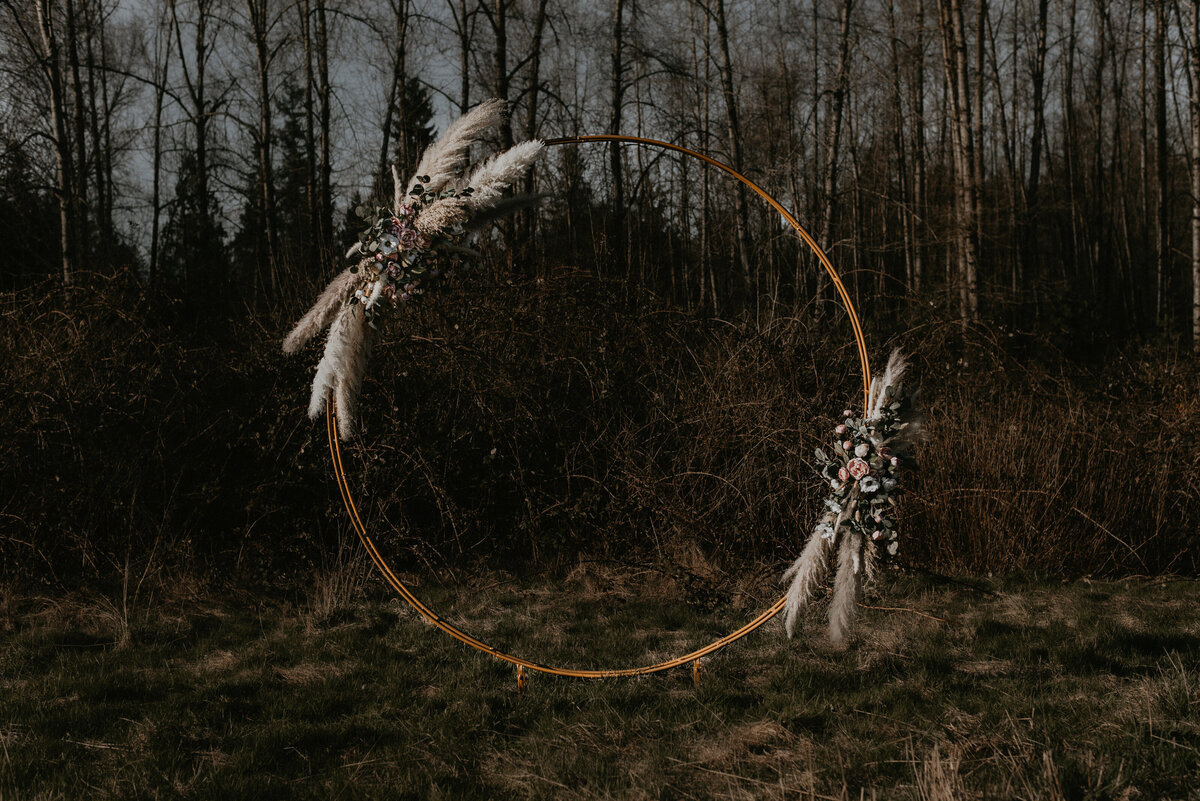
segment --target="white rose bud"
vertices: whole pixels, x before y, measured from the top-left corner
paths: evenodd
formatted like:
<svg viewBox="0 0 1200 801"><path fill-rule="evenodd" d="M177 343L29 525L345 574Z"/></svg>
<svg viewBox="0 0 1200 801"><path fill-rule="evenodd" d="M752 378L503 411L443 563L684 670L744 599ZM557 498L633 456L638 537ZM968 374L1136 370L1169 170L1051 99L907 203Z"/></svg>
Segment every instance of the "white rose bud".
<svg viewBox="0 0 1200 801"><path fill-rule="evenodd" d="M869 446L865 443L860 443L854 450L856 456L860 458L865 458L869 451Z"/></svg>

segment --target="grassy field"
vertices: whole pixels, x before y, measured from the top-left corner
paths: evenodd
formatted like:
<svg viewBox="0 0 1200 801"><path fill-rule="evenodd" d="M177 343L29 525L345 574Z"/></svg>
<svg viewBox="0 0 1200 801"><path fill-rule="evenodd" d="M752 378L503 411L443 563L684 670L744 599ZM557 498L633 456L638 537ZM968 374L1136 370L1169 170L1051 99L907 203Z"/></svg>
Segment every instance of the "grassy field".
<svg viewBox="0 0 1200 801"><path fill-rule="evenodd" d="M848 650L832 650L814 611L797 641L786 641L778 619L706 661L698 688L687 669L636 679L580 681L533 674L520 694L512 667L464 647L429 626L369 580L353 602L356 581L314 581L308 597L295 602L185 597L128 611L121 603L0 597L0 799L541 798L902 798L1145 799L1200 798L1200 627L1194 580L1045 583L1016 581L959 582L889 574L879 596L868 596L864 610L857 636ZM494 576L468 586L420 585L419 592L446 615L502 646L572 666L624 666L676 654L746 620L764 597L733 590L710 612L664 584L634 586L600 570L581 570L559 583Z"/></svg>

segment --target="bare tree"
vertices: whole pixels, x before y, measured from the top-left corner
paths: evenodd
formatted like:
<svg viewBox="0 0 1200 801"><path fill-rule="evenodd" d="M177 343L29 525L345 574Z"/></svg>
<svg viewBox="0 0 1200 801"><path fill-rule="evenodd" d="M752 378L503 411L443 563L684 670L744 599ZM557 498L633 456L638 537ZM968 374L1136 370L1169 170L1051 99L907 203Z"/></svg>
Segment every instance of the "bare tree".
<svg viewBox="0 0 1200 801"><path fill-rule="evenodd" d="M950 103L956 191L956 232L962 314L965 320L975 320L979 317L977 278L978 260L977 170L975 135L970 94L970 81L962 0L939 0L940 27L942 32L944 69Z"/></svg>
<svg viewBox="0 0 1200 801"><path fill-rule="evenodd" d="M268 284L269 290L274 291L279 282L277 253L278 241L275 194L275 184L271 143L273 136L273 118L271 105L270 76L271 64L279 47L268 41L278 17L272 15L270 0L245 0L249 23L249 32L255 55L255 70L258 107L258 124L254 137L257 160L257 197L260 215L264 223Z"/></svg>
<svg viewBox="0 0 1200 801"><path fill-rule="evenodd" d="M1191 154L1191 244L1192 312L1191 316L1193 353L1200 355L1200 0L1189 0L1189 18L1190 26L1188 40L1189 69L1187 73L1189 90Z"/></svg>
<svg viewBox="0 0 1200 801"><path fill-rule="evenodd" d="M614 267L618 275L625 276L627 268L624 243L625 231L623 223L626 205L624 196L623 171L620 142L609 142L609 164L611 187L611 205L608 250L614 261ZM613 6L610 75L609 132L617 135L622 132L622 123L625 86L624 64L625 0L614 0Z"/></svg>
<svg viewBox="0 0 1200 801"><path fill-rule="evenodd" d="M407 41L409 25L409 0L391 0L394 23L394 31L392 37L392 73L382 130L382 139L375 179L375 191L378 197L386 197L389 184L390 137L393 124L393 114L400 113L400 130L405 130L407 109L403 101L404 88L407 82ZM415 154L408 153L408 140L400 136L400 170L409 169L415 162Z"/></svg>
<svg viewBox="0 0 1200 801"><path fill-rule="evenodd" d="M733 168L740 172L745 169L742 148L742 133L740 124L737 98L734 89L732 60L730 54L729 36L725 10L725 0L715 0L715 18L720 59L720 75L722 91L726 112L726 125L730 155ZM746 187L739 182L734 195L735 209L735 227L737 258L740 268L739 295L734 301L743 311L748 303L753 302L754 284L750 265ZM845 0L848 7L853 0Z"/></svg>

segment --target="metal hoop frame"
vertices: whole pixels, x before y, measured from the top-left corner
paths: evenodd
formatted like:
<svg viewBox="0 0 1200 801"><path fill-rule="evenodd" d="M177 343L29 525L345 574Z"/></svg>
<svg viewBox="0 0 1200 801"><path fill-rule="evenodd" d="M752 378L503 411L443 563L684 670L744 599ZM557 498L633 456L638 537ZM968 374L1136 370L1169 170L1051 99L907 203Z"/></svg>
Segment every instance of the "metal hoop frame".
<svg viewBox="0 0 1200 801"><path fill-rule="evenodd" d="M518 684L523 686L525 669L548 674L580 678L600 678L645 675L692 663L694 676L698 677L698 660L745 636L767 622L785 607L786 594L742 627L700 648L670 660L641 667L610 669L577 669L549 666L507 653L474 637L442 618L420 600L394 573L373 542L353 499L343 465L337 431L336 405L330 397L326 418L328 439L337 483L352 524L360 540L383 577L409 605L436 627L467 645L518 667ZM811 236L785 207L758 185L732 168L708 156L681 146L658 140L626 135L606 134L556 138L545 141L547 146L596 142L617 142L656 147L690 156L725 172L753 191L775 209L793 227L827 272L851 321L862 371L864 398L864 409L869 398L871 378L867 349L860 322L850 295L828 257Z"/></svg>

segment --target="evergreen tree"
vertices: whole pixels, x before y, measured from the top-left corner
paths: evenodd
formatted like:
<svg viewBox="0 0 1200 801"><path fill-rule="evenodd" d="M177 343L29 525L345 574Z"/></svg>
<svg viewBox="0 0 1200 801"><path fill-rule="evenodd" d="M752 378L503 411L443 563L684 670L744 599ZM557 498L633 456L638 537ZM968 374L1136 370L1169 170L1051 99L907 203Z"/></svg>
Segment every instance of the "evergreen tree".
<svg viewBox="0 0 1200 801"><path fill-rule="evenodd" d="M202 195L197 188L197 162L194 154L189 152L184 155L179 168L174 197L169 206L168 217L162 234L163 277L168 284L173 284L189 296L215 296L223 294L223 288L229 276L224 230L218 220L216 199L210 193Z"/></svg>
<svg viewBox="0 0 1200 801"><path fill-rule="evenodd" d="M4 258L0 260L0 290L12 290L57 273L60 264L58 212L56 199L38 189L38 182L24 148L18 143L6 143L0 156L0 238L5 244Z"/></svg>

